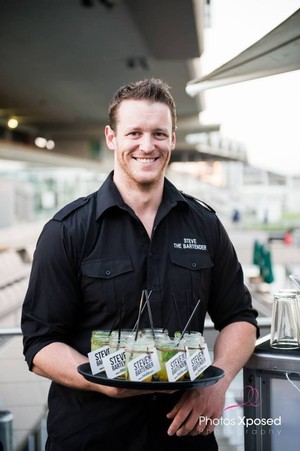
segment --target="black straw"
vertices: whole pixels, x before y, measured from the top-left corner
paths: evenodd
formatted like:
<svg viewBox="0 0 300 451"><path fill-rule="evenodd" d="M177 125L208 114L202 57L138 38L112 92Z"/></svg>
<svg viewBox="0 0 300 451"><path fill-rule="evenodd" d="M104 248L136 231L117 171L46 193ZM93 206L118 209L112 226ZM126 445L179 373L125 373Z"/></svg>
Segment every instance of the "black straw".
<svg viewBox="0 0 300 451"><path fill-rule="evenodd" d="M145 290L143 290L142 293L140 301L139 308L138 316L136 324L135 341L137 340L139 328L140 319L142 310L142 306L145 294Z"/></svg>
<svg viewBox="0 0 300 451"><path fill-rule="evenodd" d="M194 309L191 314L185 327L182 332L181 336L179 340L180 341L183 337L196 311L201 301L200 299L199 299Z"/></svg>
<svg viewBox="0 0 300 451"><path fill-rule="evenodd" d="M148 294L148 292L149 291L145 290L146 297L146 301L148 310L149 319L152 332L153 339L155 340L155 335L153 321L151 309L150 304L150 299L149 301L152 291Z"/></svg>
<svg viewBox="0 0 300 451"><path fill-rule="evenodd" d="M122 316L123 304L125 300L126 299L122 298L120 306L119 306L117 314L115 318L112 326L109 333L110 336L112 332L115 328L118 322L119 324L119 331L122 323Z"/></svg>
<svg viewBox="0 0 300 451"><path fill-rule="evenodd" d="M122 323L123 321L123 313L124 299L123 297L121 301L120 312L119 328L118 333L118 348L119 348L121 340Z"/></svg>
<svg viewBox="0 0 300 451"><path fill-rule="evenodd" d="M145 302L141 310L140 316L142 315L144 311L146 306L146 302ZM138 318L132 330L133 333L135 331L138 324Z"/></svg>
<svg viewBox="0 0 300 451"><path fill-rule="evenodd" d="M173 310L173 306L172 305L168 315L167 319L164 326L163 327L163 332L166 330L172 314Z"/></svg>
<svg viewBox="0 0 300 451"><path fill-rule="evenodd" d="M187 316L189 319L189 313L190 311L189 306L190 308L189 303L189 298L188 293L189 292L185 291L186 298L186 302ZM190 333L190 326L188 332Z"/></svg>
<svg viewBox="0 0 300 451"><path fill-rule="evenodd" d="M174 304L177 317L179 325L180 330L182 330L182 325L180 316L177 304L174 293L172 295L173 304Z"/></svg>

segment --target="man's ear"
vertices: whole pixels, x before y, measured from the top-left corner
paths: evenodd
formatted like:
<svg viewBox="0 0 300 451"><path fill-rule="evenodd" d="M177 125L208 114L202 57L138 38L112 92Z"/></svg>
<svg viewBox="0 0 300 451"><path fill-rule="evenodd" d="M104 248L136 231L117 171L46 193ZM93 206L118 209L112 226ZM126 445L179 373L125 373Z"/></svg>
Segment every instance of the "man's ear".
<svg viewBox="0 0 300 451"><path fill-rule="evenodd" d="M174 150L176 146L176 135L175 131L172 132L171 145L171 150Z"/></svg>
<svg viewBox="0 0 300 451"><path fill-rule="evenodd" d="M109 149L111 150L115 150L115 140L114 142L115 137L115 133L108 124L105 128L105 133L106 143Z"/></svg>

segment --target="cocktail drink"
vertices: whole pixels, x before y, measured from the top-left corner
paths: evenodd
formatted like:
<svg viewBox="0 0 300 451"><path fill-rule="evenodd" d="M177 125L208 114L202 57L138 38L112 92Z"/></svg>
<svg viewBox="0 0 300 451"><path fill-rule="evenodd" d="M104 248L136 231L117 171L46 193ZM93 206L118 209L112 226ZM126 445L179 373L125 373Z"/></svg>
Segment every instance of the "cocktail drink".
<svg viewBox="0 0 300 451"><path fill-rule="evenodd" d="M188 355L191 356L197 352L204 347L205 343L205 340L203 336L200 332L194 331L192 331L188 333L183 334L186 341L186 346L188 351ZM203 378L203 373L200 373L197 377L196 379L200 379Z"/></svg>
<svg viewBox="0 0 300 451"><path fill-rule="evenodd" d="M200 332L194 331L190 331L192 332L186 333L184 334L184 338L186 342L186 346L187 346L191 354L192 354L201 348L205 346L205 340L203 336Z"/></svg>
<svg viewBox="0 0 300 451"><path fill-rule="evenodd" d="M160 328L154 328L153 330L150 328L145 328L147 329L142 329L142 335L148 337L153 338L156 340L160 339L161 338L168 337L168 330Z"/></svg>
<svg viewBox="0 0 300 451"><path fill-rule="evenodd" d="M146 354L150 354L154 347L154 341L152 336L146 336L140 335L136 338L135 336L130 337L126 342L125 348L126 354L126 369L125 376L127 380L131 380L130 375L128 369L128 364L133 360ZM142 380L145 382L152 382L152 375L151 375ZM145 367L143 367L139 371L143 371ZM144 360L148 360L143 358L141 364ZM137 373L139 370L139 368L137 368Z"/></svg>
<svg viewBox="0 0 300 451"><path fill-rule="evenodd" d="M156 345L158 353L160 366L162 368L155 374L155 378L161 381L167 381L169 380L167 371L166 367L166 363L171 359L177 354L181 352L185 352L185 339L179 340L179 338L164 337L160 339L159 338ZM184 375L183 374L178 380L184 380Z"/></svg>
<svg viewBox="0 0 300 451"><path fill-rule="evenodd" d="M109 345L110 335L110 331L106 330L94 330L96 331L92 331L91 338L91 351L93 351L107 345Z"/></svg>
<svg viewBox="0 0 300 451"><path fill-rule="evenodd" d="M125 348L127 340L130 340L134 338L135 334L131 329L124 329L120 330L113 330L111 333L109 343L111 350L112 353L122 347L124 347Z"/></svg>

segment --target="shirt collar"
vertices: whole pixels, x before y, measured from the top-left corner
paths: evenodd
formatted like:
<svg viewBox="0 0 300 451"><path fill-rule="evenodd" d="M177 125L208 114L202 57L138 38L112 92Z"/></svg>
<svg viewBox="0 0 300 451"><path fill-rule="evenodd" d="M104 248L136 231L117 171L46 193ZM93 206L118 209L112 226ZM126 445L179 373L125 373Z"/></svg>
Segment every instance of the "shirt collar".
<svg viewBox="0 0 300 451"><path fill-rule="evenodd" d="M113 207L126 208L126 205L123 200L116 186L113 181L113 170L108 176L97 192L96 220L108 209Z"/></svg>
<svg viewBox="0 0 300 451"><path fill-rule="evenodd" d="M188 205L187 201L183 195L169 180L165 178L164 186L163 201L161 202L167 202L175 205L176 204L180 202L186 205Z"/></svg>
<svg viewBox="0 0 300 451"><path fill-rule="evenodd" d="M130 208L125 204L116 186L113 181L113 171L112 171L99 189L97 193L97 197L96 218L97 219L107 210L114 207L118 207L124 209ZM182 194L178 190L169 180L165 178L164 183L164 187L163 198L161 206L165 204L169 206L173 207L179 203L179 202L188 205L188 203Z"/></svg>

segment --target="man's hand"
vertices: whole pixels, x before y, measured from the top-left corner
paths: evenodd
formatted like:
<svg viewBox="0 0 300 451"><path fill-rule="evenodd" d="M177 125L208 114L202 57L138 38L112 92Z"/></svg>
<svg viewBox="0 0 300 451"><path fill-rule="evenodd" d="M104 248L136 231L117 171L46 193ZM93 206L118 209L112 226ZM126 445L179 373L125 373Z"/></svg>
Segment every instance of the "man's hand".
<svg viewBox="0 0 300 451"><path fill-rule="evenodd" d="M188 435L207 434L214 430L213 420L220 417L224 409L225 395L228 388L233 379L242 368L252 353L255 345L256 333L256 329L252 324L245 322L236 322L228 325L221 331L216 340L214 348L214 365L224 370L225 376L214 385L202 388L188 390L174 407L167 415L168 418L173 420L168 430L168 434L180 436Z"/></svg>
<svg viewBox="0 0 300 451"><path fill-rule="evenodd" d="M202 434L206 435L214 431L214 427L213 420L220 417L224 408L226 387L222 387L221 380L215 385L210 387L194 389L191 389L185 392L181 398L171 411L167 415L168 418L173 420L168 430L168 434L172 435L176 434L177 436L194 435ZM218 383L220 385L217 389Z"/></svg>

